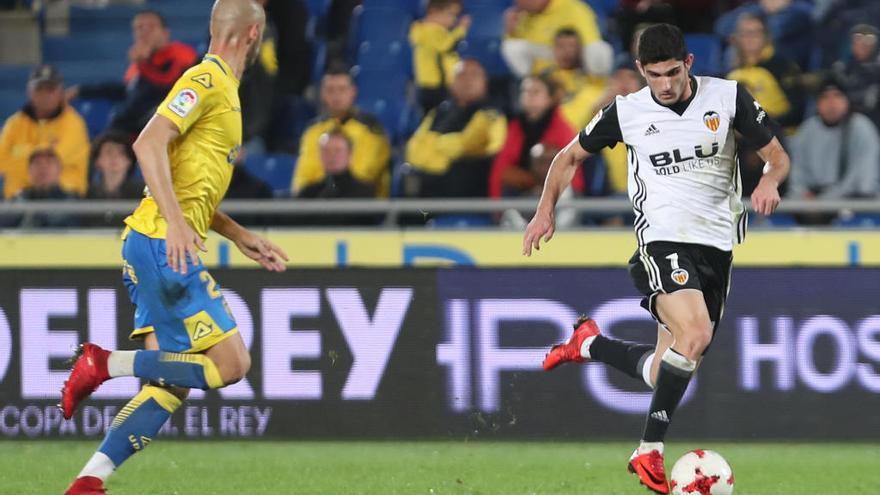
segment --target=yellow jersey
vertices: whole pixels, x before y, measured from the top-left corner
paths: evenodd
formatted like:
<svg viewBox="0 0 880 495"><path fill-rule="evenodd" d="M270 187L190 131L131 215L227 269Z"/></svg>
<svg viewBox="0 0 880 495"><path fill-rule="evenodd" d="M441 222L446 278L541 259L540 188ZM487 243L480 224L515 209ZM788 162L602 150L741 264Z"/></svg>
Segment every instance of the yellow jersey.
<svg viewBox="0 0 880 495"><path fill-rule="evenodd" d="M239 82L229 65L217 55L207 54L201 63L191 68L180 77L166 98L159 106L156 113L171 120L181 133L168 147L173 189L187 222L202 238L206 238L216 209L227 191L242 138L242 124L240 102L238 92ZM167 224L154 200L148 193L138 207L125 221L129 227L151 238L166 238Z"/></svg>
<svg viewBox="0 0 880 495"><path fill-rule="evenodd" d="M454 69L460 58L455 49L457 43L465 37L466 31L460 26L454 29L449 30L438 24L421 21L414 21L410 27L409 38L413 52L414 75L417 86L421 88L441 88L451 85L454 75Z"/></svg>
<svg viewBox="0 0 880 495"><path fill-rule="evenodd" d="M577 32L584 46L600 40L601 36L595 13L587 4L580 0L551 0L543 12L532 14L528 13L522 16L509 37L525 39L539 45L552 46L556 35L560 29L569 28Z"/></svg>

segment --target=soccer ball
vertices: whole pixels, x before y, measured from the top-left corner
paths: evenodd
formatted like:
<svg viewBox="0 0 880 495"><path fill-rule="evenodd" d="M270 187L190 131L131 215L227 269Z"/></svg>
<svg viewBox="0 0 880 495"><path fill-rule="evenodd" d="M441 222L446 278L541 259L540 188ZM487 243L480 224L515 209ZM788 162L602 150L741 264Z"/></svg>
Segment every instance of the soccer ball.
<svg viewBox="0 0 880 495"><path fill-rule="evenodd" d="M709 450L694 450L683 455L675 464L672 469L670 479L671 495L729 495L733 493L734 487L734 478L731 468L725 459L719 453Z"/></svg>

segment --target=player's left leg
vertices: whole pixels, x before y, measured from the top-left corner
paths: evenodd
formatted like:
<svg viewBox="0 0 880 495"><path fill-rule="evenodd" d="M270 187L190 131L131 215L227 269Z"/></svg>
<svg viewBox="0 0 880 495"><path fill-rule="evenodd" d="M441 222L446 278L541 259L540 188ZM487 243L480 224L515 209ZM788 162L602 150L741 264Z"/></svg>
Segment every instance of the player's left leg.
<svg viewBox="0 0 880 495"><path fill-rule="evenodd" d="M161 387L154 384L147 384L116 416L101 445L86 464L65 495L87 495L105 493L103 486L109 476L132 455L147 446L156 436L161 428L171 415L182 403L188 394L188 389L176 387ZM155 334L150 334L145 337L145 349L157 351L159 347Z"/></svg>
<svg viewBox="0 0 880 495"><path fill-rule="evenodd" d="M543 366L545 370L549 371L566 362L584 363L590 361L602 362L625 373L633 378L645 380L647 385L652 386L652 382L648 381L655 351L655 347L648 344L635 343L612 338L602 335L595 321L582 315L574 325L574 332L567 342L553 346L544 359Z"/></svg>
<svg viewBox="0 0 880 495"><path fill-rule="evenodd" d="M683 289L670 294L657 295L656 309L661 319L670 330L673 337L672 345L664 351L661 357L656 377L654 392L647 417L641 443L632 456L629 466L631 472L638 474L643 484L657 493L666 494L668 490L663 463L663 443L670 423L702 355L712 340L713 326L705 300L703 292L695 289Z"/></svg>

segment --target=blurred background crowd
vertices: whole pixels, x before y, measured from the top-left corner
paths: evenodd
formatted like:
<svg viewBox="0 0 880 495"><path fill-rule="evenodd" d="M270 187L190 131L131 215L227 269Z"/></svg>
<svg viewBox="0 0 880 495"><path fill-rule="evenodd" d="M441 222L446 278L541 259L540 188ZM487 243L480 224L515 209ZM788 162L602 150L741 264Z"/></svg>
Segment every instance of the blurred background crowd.
<svg viewBox="0 0 880 495"><path fill-rule="evenodd" d="M880 1L864 0L263 0L270 20L259 61L243 75L240 88L244 123L243 150L237 162L228 198L503 198L539 196L552 157L614 97L639 90L645 84L632 59L639 31L652 23L671 22L685 30L689 50L696 55L693 74L725 77L743 82L775 121L778 133L793 160L793 173L783 189L787 198L818 200L877 197L880 186L880 66L876 20L880 18ZM144 187L130 144L179 76L207 50L208 11L205 0L85 0L63 9L61 30L50 1L0 0L6 12L27 12L39 22L41 65L0 64L0 114L6 120L0 135L0 179L4 201L136 199ZM627 188L626 152L621 145L585 161L566 194L571 197L625 197ZM79 221L67 215L38 214L2 218L3 226L71 226ZM745 195L757 184L763 165L747 142L740 142ZM625 225L630 219L618 216L586 217L561 210L559 225ZM499 216L470 218L469 223L521 228L527 219L514 210ZM774 221L817 224L843 221L832 215L778 216ZM340 225L376 223L375 217L341 215L328 221ZM86 225L119 226L120 217L105 216Z"/></svg>

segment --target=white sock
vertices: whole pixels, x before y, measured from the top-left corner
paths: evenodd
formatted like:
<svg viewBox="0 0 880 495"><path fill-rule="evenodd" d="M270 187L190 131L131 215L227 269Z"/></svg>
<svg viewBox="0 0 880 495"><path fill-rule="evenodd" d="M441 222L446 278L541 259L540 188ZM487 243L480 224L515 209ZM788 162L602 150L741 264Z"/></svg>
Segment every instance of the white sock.
<svg viewBox="0 0 880 495"><path fill-rule="evenodd" d="M664 449L664 442L648 442L642 441L639 446L637 451L639 455L645 454L657 449L662 456Z"/></svg>
<svg viewBox="0 0 880 495"><path fill-rule="evenodd" d="M595 340L596 336L592 336L586 338L583 342L580 349L580 354L583 358L587 359L591 359L591 354L590 356L589 348L593 341Z"/></svg>
<svg viewBox="0 0 880 495"><path fill-rule="evenodd" d="M649 387L653 389L654 387L653 381L651 379L651 372L655 355L654 351L644 359L644 361L641 372L644 381Z"/></svg>
<svg viewBox="0 0 880 495"><path fill-rule="evenodd" d="M129 376L134 376L134 360L137 351L113 351L109 356L107 362L108 370L110 377Z"/></svg>
<svg viewBox="0 0 880 495"><path fill-rule="evenodd" d="M96 452L90 459L77 477L79 478L87 476L97 477L104 481L112 474L115 469L115 466L109 457L105 454L101 452Z"/></svg>

